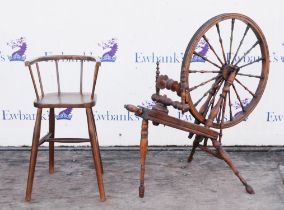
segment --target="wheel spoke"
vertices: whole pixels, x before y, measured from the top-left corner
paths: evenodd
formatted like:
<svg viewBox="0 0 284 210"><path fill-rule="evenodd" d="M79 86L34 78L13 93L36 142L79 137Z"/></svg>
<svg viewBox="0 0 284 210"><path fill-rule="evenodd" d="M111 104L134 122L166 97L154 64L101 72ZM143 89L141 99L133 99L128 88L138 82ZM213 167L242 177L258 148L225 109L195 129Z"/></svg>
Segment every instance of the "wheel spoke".
<svg viewBox="0 0 284 210"><path fill-rule="evenodd" d="M211 100L210 103L210 104L207 108L206 113L209 109L209 107L211 111L214 106L216 95L216 93Z"/></svg>
<svg viewBox="0 0 284 210"><path fill-rule="evenodd" d="M231 100L231 96L230 91L228 91L229 101L230 117L230 121L234 120L233 119L232 110L232 106L231 108L232 105Z"/></svg>
<svg viewBox="0 0 284 210"><path fill-rule="evenodd" d="M228 63L230 63L232 50L233 35L234 26L235 20L233 17L231 24L231 30L230 45L230 49L229 54Z"/></svg>
<svg viewBox="0 0 284 210"><path fill-rule="evenodd" d="M252 44L252 46L249 50L244 53L244 55L233 65L237 65L246 55L250 53L250 51L256 47L260 42L258 39L253 46Z"/></svg>
<svg viewBox="0 0 284 210"><path fill-rule="evenodd" d="M225 65L224 64L221 60L217 54L215 50L212 46L209 41L205 35L203 35L203 39L206 41L209 46L209 47L213 52L221 64L221 65Z"/></svg>
<svg viewBox="0 0 284 210"><path fill-rule="evenodd" d="M221 73L221 71L211 70L189 70L189 73Z"/></svg>
<svg viewBox="0 0 284 210"><path fill-rule="evenodd" d="M254 97L256 97L256 95L251 91L243 84L236 78L235 77L235 81L239 84L248 92Z"/></svg>
<svg viewBox="0 0 284 210"><path fill-rule="evenodd" d="M194 104L195 108L203 99L205 97L211 92L213 93L218 87L218 85L222 79L221 76L219 79L215 81L215 82L210 89L203 94L203 96ZM211 97L210 96L206 106L208 106L208 104L212 96Z"/></svg>
<svg viewBox="0 0 284 210"><path fill-rule="evenodd" d="M244 39L247 34L248 31L250 27L249 28L249 24L247 24L247 26L242 38L240 42L236 52L233 59L232 59L231 63L232 65L238 53L240 48L243 43Z"/></svg>
<svg viewBox="0 0 284 210"><path fill-rule="evenodd" d="M221 125L221 129L223 127L224 123L225 113L226 109L227 97L227 93L226 95L223 102L222 109L222 114Z"/></svg>
<svg viewBox="0 0 284 210"><path fill-rule="evenodd" d="M222 108L222 115L220 127L219 141L221 142L221 140L223 135L222 131L224 126L224 121L226 108L227 94L226 95L223 101ZM220 114L221 112L221 107L220 109Z"/></svg>
<svg viewBox="0 0 284 210"><path fill-rule="evenodd" d="M209 104L208 102L208 105L206 109L206 113L205 111L206 115L211 105L211 111L212 109L213 108L216 96L224 81L225 80L221 80L221 82L214 93L213 98L212 97Z"/></svg>
<svg viewBox="0 0 284 210"><path fill-rule="evenodd" d="M194 104L195 107L199 105L198 104L202 101L204 97L206 97L211 90L211 89L207 91L206 90L206 94L205 92L202 97Z"/></svg>
<svg viewBox="0 0 284 210"><path fill-rule="evenodd" d="M204 60L210 63L220 69L221 67L215 63L205 57L198 53L199 52L194 51L193 54L198 56L202 58Z"/></svg>
<svg viewBox="0 0 284 210"><path fill-rule="evenodd" d="M255 60L246 64L239 67L239 69L247 66L253 64L262 60L264 60L264 58L259 58Z"/></svg>
<svg viewBox="0 0 284 210"><path fill-rule="evenodd" d="M216 122L219 124L220 123L221 113L222 108L223 104L221 104L219 110L218 116L216 116ZM223 102L221 103L224 103L224 99Z"/></svg>
<svg viewBox="0 0 284 210"><path fill-rule="evenodd" d="M200 87L216 79L221 76L219 75L217 76L216 76L208 80L197 85L192 87L193 88L189 88L189 92L198 88L199 87Z"/></svg>
<svg viewBox="0 0 284 210"><path fill-rule="evenodd" d="M260 78L258 79L263 79L263 77L261 76L249 74L238 73L237 75L245 76L249 77Z"/></svg>
<svg viewBox="0 0 284 210"><path fill-rule="evenodd" d="M209 95L204 103L199 110L199 113L203 115L205 117L209 108L211 104L211 102L213 95L215 98L216 91L217 93L219 89L223 82L222 78L219 78L219 79L215 81L216 82L212 85L212 89L209 91Z"/></svg>
<svg viewBox="0 0 284 210"><path fill-rule="evenodd" d="M233 89L236 95L241 107L243 112L245 112L245 110L241 101L241 99L236 89L234 84L232 84Z"/></svg>
<svg viewBox="0 0 284 210"><path fill-rule="evenodd" d="M216 119L218 124L220 123L221 114L222 114L222 118L224 113L222 113L224 108L226 105L226 100L227 94L220 105L219 111L218 115Z"/></svg>
<svg viewBox="0 0 284 210"><path fill-rule="evenodd" d="M227 64L225 53L223 45L223 43L220 32L219 24L217 22L216 27L218 33L219 39L219 40L221 47L224 60L224 63Z"/></svg>

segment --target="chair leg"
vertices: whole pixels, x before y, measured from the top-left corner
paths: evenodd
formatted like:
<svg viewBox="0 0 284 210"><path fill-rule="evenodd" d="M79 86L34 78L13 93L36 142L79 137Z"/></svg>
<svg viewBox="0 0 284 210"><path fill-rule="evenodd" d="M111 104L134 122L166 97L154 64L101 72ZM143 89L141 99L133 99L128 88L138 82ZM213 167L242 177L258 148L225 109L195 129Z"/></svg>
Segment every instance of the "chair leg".
<svg viewBox="0 0 284 210"><path fill-rule="evenodd" d="M220 142L216 140L212 140L213 145L216 149L220 156L229 166L234 173L239 179L245 187L248 194L254 194L255 193L253 189L246 181L241 175L233 163L229 155L222 147Z"/></svg>
<svg viewBox="0 0 284 210"><path fill-rule="evenodd" d="M98 139L96 125L95 120L92 109L91 108L92 114L92 118L94 125L96 138L97 144L99 148L100 148L99 144L99 140ZM101 155L101 153L99 149L99 154L101 169L103 175L104 172L103 165Z"/></svg>
<svg viewBox="0 0 284 210"><path fill-rule="evenodd" d="M54 174L54 142L49 142L49 173L50 175ZM54 108L50 108L49 117L49 132L52 133L51 138L54 138L55 136L55 121Z"/></svg>
<svg viewBox="0 0 284 210"><path fill-rule="evenodd" d="M35 124L34 128L33 137L32 143L30 160L29 167L28 178L27 182L26 195L25 199L26 201L30 201L31 199L32 189L33 185L34 175L36 163L38 149L38 145L40 136L41 120L42 114L42 109L38 107L37 111Z"/></svg>
<svg viewBox="0 0 284 210"><path fill-rule="evenodd" d="M86 112L87 116L88 127L92 151L96 173L99 191L100 197L101 202L106 200L105 195L102 172L101 162L99 154L99 147L97 143L95 128L95 125L93 120L92 109L90 108L86 108Z"/></svg>
<svg viewBox="0 0 284 210"><path fill-rule="evenodd" d="M139 197L142 198L144 197L145 188L144 185L145 164L146 157L148 145L148 120L144 120L143 118L142 122L141 131L140 152L140 180L139 193Z"/></svg>
<svg viewBox="0 0 284 210"><path fill-rule="evenodd" d="M194 140L192 149L187 161L190 162L193 160L193 157L195 153L196 149L201 141L202 141L204 137L197 135L196 136Z"/></svg>

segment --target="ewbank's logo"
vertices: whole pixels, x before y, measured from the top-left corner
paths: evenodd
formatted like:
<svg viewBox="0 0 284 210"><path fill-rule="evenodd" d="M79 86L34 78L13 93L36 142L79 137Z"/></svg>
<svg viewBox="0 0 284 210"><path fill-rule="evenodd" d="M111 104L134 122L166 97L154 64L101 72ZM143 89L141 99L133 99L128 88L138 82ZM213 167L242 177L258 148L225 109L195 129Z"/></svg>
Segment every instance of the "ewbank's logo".
<svg viewBox="0 0 284 210"><path fill-rule="evenodd" d="M101 57L99 57L101 62L115 62L116 58L116 53L118 49L118 43L116 38L113 38L107 41L103 42L102 42L98 44L105 52L104 53Z"/></svg>
<svg viewBox="0 0 284 210"><path fill-rule="evenodd" d="M141 52L137 51L139 52L135 52L135 63L155 63L158 61L161 63L180 63L182 62L184 57L184 53L182 52L179 53L174 51L174 52L159 54L153 51L151 52L153 53L145 53ZM195 51L200 55L203 57L206 57L209 50L209 44L203 39L202 38L196 47ZM205 60L204 59L197 55L193 55L192 58L191 62L203 62L204 64Z"/></svg>
<svg viewBox="0 0 284 210"><path fill-rule="evenodd" d="M72 108L67 108L62 111L60 112L59 113L56 117L57 120L71 120L72 116L71 111L72 113Z"/></svg>
<svg viewBox="0 0 284 210"><path fill-rule="evenodd" d="M198 44L195 50L197 53L204 57L206 57L207 53L208 53L209 47L208 43L203 39L202 38ZM193 55L191 63L192 62L205 62L205 60L199 56L197 55Z"/></svg>
<svg viewBox="0 0 284 210"><path fill-rule="evenodd" d="M6 44L12 48L13 52L10 57L9 55L8 58L11 61L23 61L27 58L26 57L25 53L27 48L27 44L25 38L23 37L18 38L20 39L16 39L9 42Z"/></svg>
<svg viewBox="0 0 284 210"><path fill-rule="evenodd" d="M241 99L242 107L240 103L241 102L236 102L233 104L232 105L235 109L237 111L234 115L234 117L237 117L241 115L242 113L243 115L243 111L242 109L246 110L246 108L249 104L251 100L252 99L246 98L242 100Z"/></svg>

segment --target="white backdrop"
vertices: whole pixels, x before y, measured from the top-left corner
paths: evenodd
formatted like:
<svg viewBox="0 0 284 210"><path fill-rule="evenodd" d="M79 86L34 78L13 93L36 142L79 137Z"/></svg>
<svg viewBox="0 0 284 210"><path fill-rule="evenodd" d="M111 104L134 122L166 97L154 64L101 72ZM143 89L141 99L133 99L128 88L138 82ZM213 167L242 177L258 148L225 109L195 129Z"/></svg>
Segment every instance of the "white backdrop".
<svg viewBox="0 0 284 210"><path fill-rule="evenodd" d="M245 14L257 22L263 31L267 39L271 58L270 73L268 83L262 99L248 120L224 131L223 144L228 145L283 145L284 141L283 94L284 43L283 39L284 3L280 1L234 0L204 1L178 0L174 1L164 0L106 0L102 1L84 0L80 1L64 0L50 0L46 1L28 0L16 0L0 2L0 19L1 23L0 38L0 94L1 98L0 109L0 145L30 145L33 129L35 109L32 103L35 97L29 73L24 65L23 60L45 55L66 54L81 54L92 55L99 58L112 49L111 62L103 62L99 74L96 91L98 96L98 102L94 110L100 142L101 145L139 145L141 120L125 110L122 105L130 103L139 105L147 103L155 89L154 85L155 75L155 61L152 56L168 56L177 57L171 62L161 63L161 72L179 81L181 61L183 53L195 31L206 21L210 18L221 13L234 12ZM70 136L87 137L87 124L84 110L75 109L71 113L68 119L57 119L56 136ZM149 145L184 145L192 142L187 139L187 133L162 126L154 127L150 125ZM46 134L48 122L44 120L42 126L42 134ZM48 117L48 110L44 110L44 119ZM172 115L179 116L178 111L171 111ZM104 44L113 45L109 48L103 49ZM59 114L64 109L58 109L55 114ZM190 115L180 116L185 120ZM117 51L113 48L115 44L119 47Z"/></svg>

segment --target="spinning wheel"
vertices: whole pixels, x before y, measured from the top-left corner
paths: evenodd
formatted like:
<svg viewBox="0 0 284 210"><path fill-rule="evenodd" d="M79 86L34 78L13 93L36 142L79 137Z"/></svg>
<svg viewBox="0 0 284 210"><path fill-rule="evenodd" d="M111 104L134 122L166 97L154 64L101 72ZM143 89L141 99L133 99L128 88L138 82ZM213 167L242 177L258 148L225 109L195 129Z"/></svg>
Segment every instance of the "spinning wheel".
<svg viewBox="0 0 284 210"><path fill-rule="evenodd" d="M222 133L224 128L228 128L237 124L246 119L256 106L260 99L264 91L268 77L269 69L269 54L267 44L264 36L261 30L254 21L243 15L235 13L228 13L219 15L210 19L197 30L189 43L185 52L181 69L180 82L171 79L166 75L160 75L160 68L157 61L156 80L156 93L152 95L152 100L157 103L150 109L125 104L125 108L143 119L142 122L140 148L141 162L141 168L139 194L142 198L144 195L144 182L145 162L148 143L148 120L152 121L154 125L163 124L170 127L189 132L189 139L195 135L191 152L188 158L188 162L193 161L193 156L197 147L206 152L226 162L245 187L248 193L253 194L254 190L245 180L234 165L228 154L223 149L221 145ZM180 110L184 113L188 111L194 116L196 122L192 123L168 115L168 106L172 106L176 109ZM165 95L160 95L161 89L167 89L176 93L181 99L181 101L175 101ZM213 149L206 146L209 138L212 142ZM213 129L220 129L218 132Z"/></svg>

